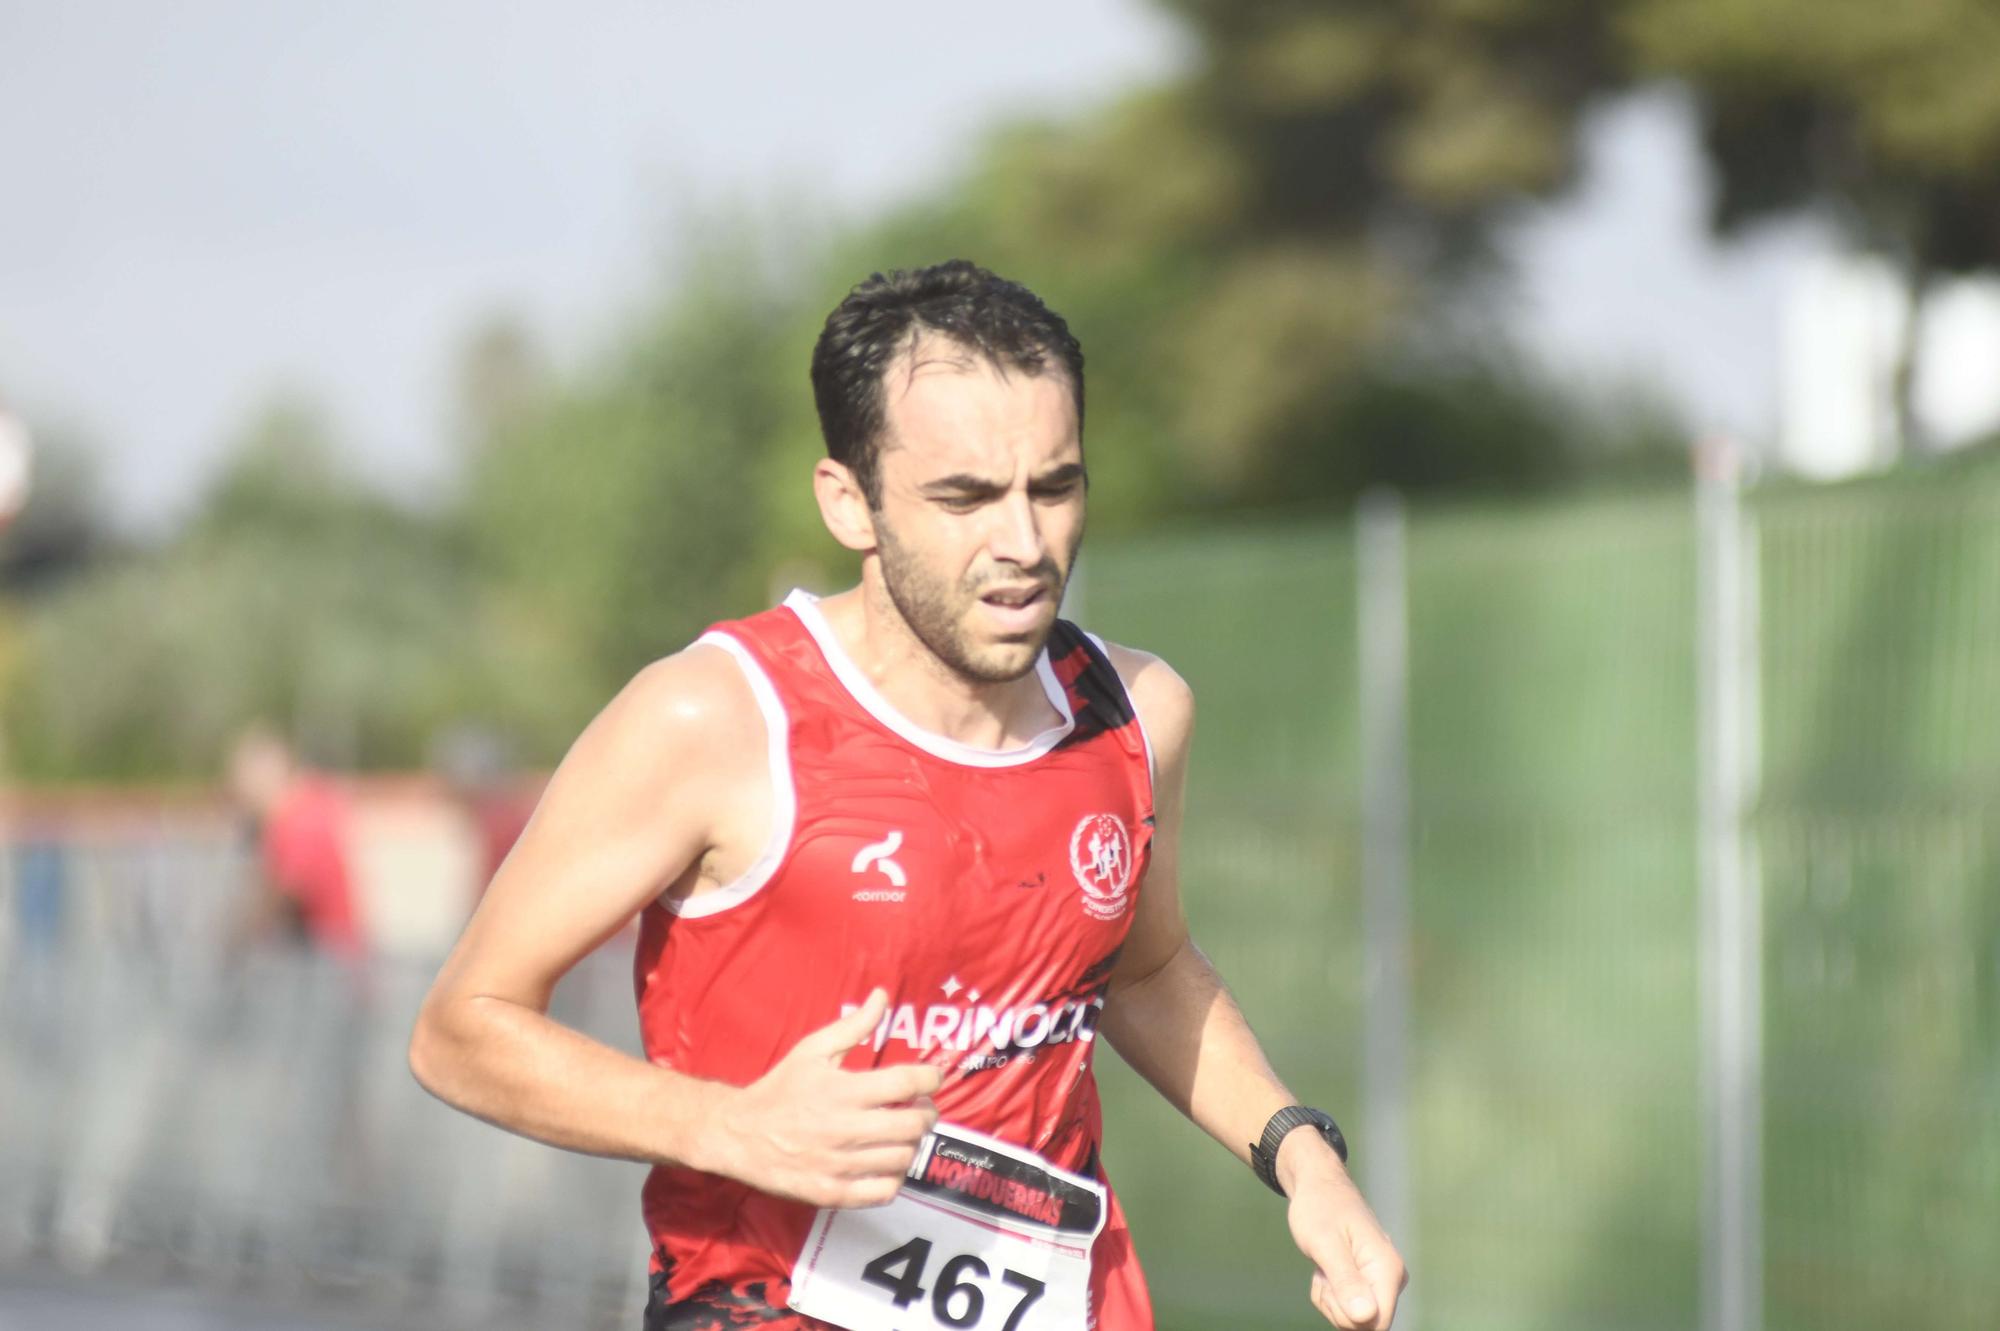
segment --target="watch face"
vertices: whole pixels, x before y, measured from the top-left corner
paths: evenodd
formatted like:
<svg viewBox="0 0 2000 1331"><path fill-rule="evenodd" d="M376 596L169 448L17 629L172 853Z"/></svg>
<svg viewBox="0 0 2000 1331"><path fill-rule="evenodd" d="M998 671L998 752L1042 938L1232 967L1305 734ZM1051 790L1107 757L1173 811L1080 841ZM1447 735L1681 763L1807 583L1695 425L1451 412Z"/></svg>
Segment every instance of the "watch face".
<svg viewBox="0 0 2000 1331"><path fill-rule="evenodd" d="M1310 1107L1300 1106L1290 1111L1281 1111L1280 1115L1274 1118L1272 1126L1282 1133L1287 1133L1295 1127L1309 1125L1315 1129L1345 1163L1347 1156L1347 1147L1343 1136L1336 1122L1325 1112ZM1272 1150L1275 1155L1276 1142L1272 1142Z"/></svg>
<svg viewBox="0 0 2000 1331"><path fill-rule="evenodd" d="M1328 1115L1321 1111L1311 1109L1314 1124L1320 1131L1323 1137L1334 1150L1344 1164L1347 1159L1348 1149L1344 1137L1336 1122Z"/></svg>

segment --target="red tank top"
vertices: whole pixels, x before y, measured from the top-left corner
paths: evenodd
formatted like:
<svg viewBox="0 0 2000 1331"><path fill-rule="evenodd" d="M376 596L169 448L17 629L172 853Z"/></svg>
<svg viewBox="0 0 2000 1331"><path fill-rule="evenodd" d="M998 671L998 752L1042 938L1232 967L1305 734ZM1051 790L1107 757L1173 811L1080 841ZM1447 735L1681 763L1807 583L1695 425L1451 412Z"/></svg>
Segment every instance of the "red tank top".
<svg viewBox="0 0 2000 1331"><path fill-rule="evenodd" d="M1090 1060L1109 975L1130 924L1151 848L1153 802L1149 747L1119 677L1095 639L1059 620L1035 672L1062 721L1018 750L981 750L920 729L894 710L844 654L812 596L795 591L780 608L714 628L700 640L727 649L744 671L765 717L775 801L772 837L743 878L676 908L656 903L643 912L635 971L642 1040L651 1061L700 1077L744 1086L765 1073L800 1040L883 986L892 1004L872 1044L850 1054L855 1069L925 1059L946 1072L936 1099L941 1118L1029 1148L1060 1167L1099 1179L1100 1108ZM654 1255L646 1331L753 1325L784 1330L823 1326L786 1310L790 1273L816 1212L701 1171L661 1166L650 1173L642 1198ZM1151 1331L1153 1314L1116 1196L1093 1252L1092 1301L1096 1331Z"/></svg>

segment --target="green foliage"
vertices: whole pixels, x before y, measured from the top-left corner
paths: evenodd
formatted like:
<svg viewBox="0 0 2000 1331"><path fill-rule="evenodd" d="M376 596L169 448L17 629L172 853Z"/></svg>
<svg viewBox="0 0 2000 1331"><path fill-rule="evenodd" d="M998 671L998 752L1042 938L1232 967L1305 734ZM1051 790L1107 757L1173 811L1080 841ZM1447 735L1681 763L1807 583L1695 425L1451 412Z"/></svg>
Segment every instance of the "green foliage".
<svg viewBox="0 0 2000 1331"><path fill-rule="evenodd" d="M1717 220L1727 228L1800 206L1818 206L1845 222L1861 243L1927 269L1966 270L2000 265L2000 80L2000 14L1985 0L1929 0L1892 6L1841 0L1643 0L1630 16L1630 39L1648 68L1684 81L1700 97L1718 181Z"/></svg>
<svg viewBox="0 0 2000 1331"><path fill-rule="evenodd" d="M101 562L37 606L20 645L19 679L4 699L10 761L18 775L42 780L212 775L230 736L252 719L271 719L298 734L318 758L344 763L409 764L421 761L430 726L472 693L489 665L464 645L479 638L464 560L448 530L387 504L344 471L325 421L302 404L287 401L259 415L182 534L151 555Z"/></svg>
<svg viewBox="0 0 2000 1331"><path fill-rule="evenodd" d="M1425 3L1172 0L1196 42L1197 64L1185 78L1126 97L1079 123L1017 125L995 136L949 207L920 209L864 236L865 267L922 262L960 249L1034 287L1071 318L1092 358L1090 440L1099 530L1129 530L1168 515L1284 503L1340 509L1374 483L1420 490L1514 488L1624 471L1622 454L1572 444L1580 428L1549 429L1549 416L1578 417L1549 385L1485 368L1490 351L1442 364L1408 352L1493 262L1491 228L1526 200L1559 192L1574 174L1577 113L1628 79L1619 21L1626 5L1559 0L1429 0ZM1417 397L1434 405L1411 430L1393 428ZM1468 410L1447 410L1444 395L1470 388ZM1654 432L1664 413L1649 405L1643 433Z"/></svg>
<svg viewBox="0 0 2000 1331"><path fill-rule="evenodd" d="M1478 247L1481 229L1519 199L1560 188L1574 171L1574 115L1591 98L1619 85L1623 72L1615 22L1623 4L1565 0L1351 0L1331 5L1308 0L1166 0L1192 26L1204 56L1197 86L1252 176L1251 234L1261 238L1359 236L1385 224L1417 235L1442 255Z"/></svg>
<svg viewBox="0 0 2000 1331"><path fill-rule="evenodd" d="M1632 42L1648 67L1686 82L1702 104L1709 157L1717 179L1715 222L1726 231L1777 214L1809 207L1840 222L1854 242L1891 260L1902 274L1913 316L1905 321L1890 390L1900 443L1907 450L1922 448L1913 404L1921 305L1937 274L2000 267L2000 79L2000 14L1988 0L1932 0L1886 5L1847 0L1640 0L1629 20Z"/></svg>
<svg viewBox="0 0 2000 1331"><path fill-rule="evenodd" d="M1340 388L1329 410L1335 434L1349 445L1346 454L1326 454L1325 460L1351 467L1349 476L1314 487L1333 491L1375 482L1411 492L1435 488L1437 476L1455 477L1463 489L1491 492L1534 492L1588 481L1636 484L1681 484L1687 476L1687 432L1673 406L1641 385L1613 385L1585 393L1559 384L1534 366L1496 350L1473 348L1387 357L1362 369ZM1267 479L1274 499L1298 479L1282 472Z"/></svg>
<svg viewBox="0 0 2000 1331"><path fill-rule="evenodd" d="M776 286L771 266L756 252L698 253L680 290L646 313L613 356L575 383L490 422L469 457L464 518L483 582L535 634L566 645L581 672L574 696L604 698L648 660L678 649L715 619L742 612L764 598L766 574L786 549L773 535L768 509L791 504L772 484L770 461L817 436L803 369L811 346L791 316L797 299ZM806 484L801 471L788 479L795 489Z"/></svg>
<svg viewBox="0 0 2000 1331"><path fill-rule="evenodd" d="M1093 529L1102 540L1182 517L1271 510L1344 511L1370 485L1436 492L1539 491L1593 481L1680 477L1682 426L1656 397L1579 393L1518 362L1497 334L1451 335L1495 261L1490 235L1521 201L1559 193L1574 174L1577 114L1641 76L1681 77L1701 100L1721 178L1724 223L1829 201L1883 249L1944 266L1991 263L2000 102L1990 78L1997 20L1979 0L1928 0L1898 8L1763 0L1164 0L1186 24L1197 56L1186 74L1070 119L1015 122L992 132L949 186L865 224L814 235L796 206L773 218L723 213L680 238L683 261L574 373L553 373L520 327L494 323L473 338L461 372L463 484L450 512L414 515L384 501L343 469L336 439L308 408L281 403L252 424L193 521L150 562L119 563L50 598L14 645L16 751L42 772L201 770L223 728L255 712L278 715L360 763L416 761L436 725L478 718L544 761L633 670L721 618L763 606L785 583L837 581L853 567L822 533L806 476L820 448L804 371L823 314L866 272L966 255L1029 284L1067 315L1089 351ZM144 605L173 605L172 623L142 626ZM149 710L180 715L141 740Z"/></svg>

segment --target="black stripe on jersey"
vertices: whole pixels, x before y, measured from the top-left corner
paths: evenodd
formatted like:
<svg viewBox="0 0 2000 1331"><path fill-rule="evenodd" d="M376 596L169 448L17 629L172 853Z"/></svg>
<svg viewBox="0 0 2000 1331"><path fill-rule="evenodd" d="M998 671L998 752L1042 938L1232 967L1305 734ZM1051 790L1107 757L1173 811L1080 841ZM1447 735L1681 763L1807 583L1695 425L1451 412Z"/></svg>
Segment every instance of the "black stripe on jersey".
<svg viewBox="0 0 2000 1331"><path fill-rule="evenodd" d="M686 1300L669 1301L664 1275L657 1273L651 1277L651 1293L644 1312L643 1331L724 1331L728 1328L745 1327L790 1320L803 1327L820 1327L826 1324L808 1319L796 1319L791 1310L771 1303L767 1281L741 1282L735 1285L721 1279L710 1280L694 1291Z"/></svg>
<svg viewBox="0 0 2000 1331"><path fill-rule="evenodd" d="M1063 743L1076 743L1129 724L1135 719L1135 713L1115 667L1085 632L1069 621L1059 619L1055 625L1048 644L1052 660L1066 659L1076 652L1084 653L1085 666L1069 687L1084 701L1085 711L1077 716L1075 728Z"/></svg>

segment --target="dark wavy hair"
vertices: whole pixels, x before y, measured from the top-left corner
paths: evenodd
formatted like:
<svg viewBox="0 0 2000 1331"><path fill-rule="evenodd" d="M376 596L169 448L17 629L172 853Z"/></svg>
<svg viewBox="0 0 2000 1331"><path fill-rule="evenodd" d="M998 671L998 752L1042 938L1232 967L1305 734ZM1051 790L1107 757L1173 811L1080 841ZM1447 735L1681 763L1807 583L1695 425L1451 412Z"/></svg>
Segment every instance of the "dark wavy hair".
<svg viewBox="0 0 2000 1331"><path fill-rule="evenodd" d="M880 504L879 445L885 418L884 378L890 364L924 334L933 333L1002 368L1036 375L1046 372L1051 362L1060 366L1071 388L1079 430L1084 416L1084 352L1063 319L1027 288L962 259L915 269L877 273L855 286L829 315L813 351L810 375L828 457L850 468L872 507Z"/></svg>

